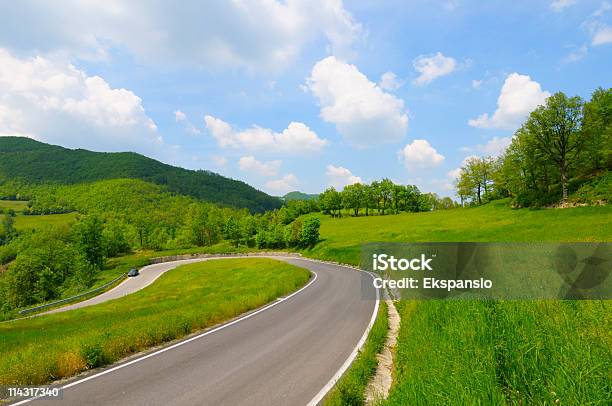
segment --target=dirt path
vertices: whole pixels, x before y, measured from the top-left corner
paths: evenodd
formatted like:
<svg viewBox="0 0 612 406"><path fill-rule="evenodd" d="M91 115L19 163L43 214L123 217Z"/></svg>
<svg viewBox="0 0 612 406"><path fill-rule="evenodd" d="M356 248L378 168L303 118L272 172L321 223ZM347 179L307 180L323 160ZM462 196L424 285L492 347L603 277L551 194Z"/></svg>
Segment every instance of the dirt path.
<svg viewBox="0 0 612 406"><path fill-rule="evenodd" d="M375 374L369 383L366 389L366 404L370 405L378 400L387 398L392 384L393 362L394 352L400 325L400 317L391 299L386 299L388 313L389 331L382 352L377 355L378 361L378 366Z"/></svg>

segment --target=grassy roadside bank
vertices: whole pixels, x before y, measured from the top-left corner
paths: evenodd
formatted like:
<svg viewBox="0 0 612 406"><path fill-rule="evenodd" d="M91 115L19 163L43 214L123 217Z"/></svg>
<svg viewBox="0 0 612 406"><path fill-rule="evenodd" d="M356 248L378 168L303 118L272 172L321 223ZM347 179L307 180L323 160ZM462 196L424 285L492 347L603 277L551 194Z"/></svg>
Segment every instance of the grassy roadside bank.
<svg viewBox="0 0 612 406"><path fill-rule="evenodd" d="M549 301L543 302L457 301L424 301L418 302L400 302L397 307L402 319L396 355L395 381L388 400L382 404L390 406L401 405L451 404L598 405L610 404L612 391L610 376L612 337L610 330L612 323L612 304L607 301Z"/></svg>
<svg viewBox="0 0 612 406"><path fill-rule="evenodd" d="M184 265L161 276L155 284L126 297L95 306L62 313L48 315L37 318L0 324L0 384L40 384L71 376L84 370L113 362L127 355L219 323L263 305L304 285L310 277L309 271L278 261L261 258L229 259Z"/></svg>
<svg viewBox="0 0 612 406"><path fill-rule="evenodd" d="M328 394L324 400L323 405L328 406L362 405L364 401L364 392L369 381L376 371L378 362L376 355L382 351L387 336L388 324L387 306L385 302L381 300L376 320L372 327L365 344L359 354L350 367L334 387Z"/></svg>

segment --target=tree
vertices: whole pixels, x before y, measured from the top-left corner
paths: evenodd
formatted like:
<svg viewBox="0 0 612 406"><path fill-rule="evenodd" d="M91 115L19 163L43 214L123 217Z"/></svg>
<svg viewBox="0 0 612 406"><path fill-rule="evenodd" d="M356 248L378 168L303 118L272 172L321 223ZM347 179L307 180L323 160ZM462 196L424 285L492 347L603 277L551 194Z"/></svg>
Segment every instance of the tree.
<svg viewBox="0 0 612 406"><path fill-rule="evenodd" d="M593 93L589 102L585 103L584 108L584 115L582 129L585 140L582 167L580 171L582 175L587 177L599 172L612 169L612 88L605 90L599 87Z"/></svg>
<svg viewBox="0 0 612 406"><path fill-rule="evenodd" d="M130 245L127 239L127 228L126 224L118 220L114 219L115 220L110 220L105 223L103 233L103 239L106 244L106 256L113 257L122 254L130 253Z"/></svg>
<svg viewBox="0 0 612 406"><path fill-rule="evenodd" d="M585 138L581 130L583 111L583 100L577 96L569 98L564 93L558 92L546 100L546 104L537 108L532 112L524 125L525 130L532 136L538 151L542 153L545 157L556 164L560 175L562 194L562 200L567 202L568 194L569 171L577 156L581 153Z"/></svg>
<svg viewBox="0 0 612 406"><path fill-rule="evenodd" d="M365 204L365 189L363 185L359 183L348 185L341 191L342 197L343 206L347 209L353 210L355 216L359 216L359 211L361 207Z"/></svg>
<svg viewBox="0 0 612 406"><path fill-rule="evenodd" d="M392 200L394 191L394 185L392 181L386 178L380 182L378 186L379 194L380 201L382 209L382 215L384 215L387 207L391 205Z"/></svg>
<svg viewBox="0 0 612 406"><path fill-rule="evenodd" d="M7 213L3 215L0 230L0 245L8 244L12 238L16 236L16 231L14 227L14 217Z"/></svg>
<svg viewBox="0 0 612 406"><path fill-rule="evenodd" d="M495 162L493 158L489 157L484 158L472 157L467 160L464 167L461 168L459 178L456 185L457 193L461 199L463 205L464 199L469 197L479 205L485 200L488 199L489 195L492 191L493 174L495 169Z"/></svg>
<svg viewBox="0 0 612 406"><path fill-rule="evenodd" d="M342 205L342 196L334 187L330 187L321 194L319 198L320 204L323 210L327 214L331 214L332 216L336 216L340 217L341 213Z"/></svg>
<svg viewBox="0 0 612 406"><path fill-rule="evenodd" d="M319 238L320 220L315 217L309 217L304 220L302 227L302 231L300 237L300 246L305 247L312 247L318 242Z"/></svg>
<svg viewBox="0 0 612 406"><path fill-rule="evenodd" d="M241 232L238 221L232 216L230 216L225 223L224 228L224 238L231 241L234 247L238 247L240 243L241 237Z"/></svg>
<svg viewBox="0 0 612 406"><path fill-rule="evenodd" d="M86 261L99 270L103 268L105 262L106 252L106 243L103 234L103 221L96 215L89 215L73 226L72 233L76 245L83 254Z"/></svg>

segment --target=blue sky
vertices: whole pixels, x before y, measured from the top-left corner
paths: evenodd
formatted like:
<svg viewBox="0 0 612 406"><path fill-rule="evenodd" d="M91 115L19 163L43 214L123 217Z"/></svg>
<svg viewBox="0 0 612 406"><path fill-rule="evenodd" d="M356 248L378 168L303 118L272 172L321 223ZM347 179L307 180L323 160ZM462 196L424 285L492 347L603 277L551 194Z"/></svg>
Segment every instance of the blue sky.
<svg viewBox="0 0 612 406"><path fill-rule="evenodd" d="M55 2L26 1L0 5L0 135L23 135L67 147L109 151L133 150L172 164L193 169L208 169L246 182L276 196L295 189L316 194L327 187L388 177L399 183L416 184L423 190L453 197L452 178L466 156L499 154L527 113L557 90L587 98L596 87L612 86L612 2L580 0L504 1L352 1L294 0L283 2L268 0L165 3L109 1L98 4L63 0Z"/></svg>

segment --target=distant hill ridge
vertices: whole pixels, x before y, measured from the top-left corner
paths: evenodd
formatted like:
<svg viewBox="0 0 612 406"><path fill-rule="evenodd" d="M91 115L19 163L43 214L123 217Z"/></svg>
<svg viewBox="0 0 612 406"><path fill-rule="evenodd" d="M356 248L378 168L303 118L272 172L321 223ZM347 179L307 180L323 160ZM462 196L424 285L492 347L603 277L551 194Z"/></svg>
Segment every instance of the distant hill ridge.
<svg viewBox="0 0 612 406"><path fill-rule="evenodd" d="M133 152L120 152L116 153L96 152L80 149L73 150L40 142L25 137L0 137L0 180L18 180L28 183L48 183L73 184L107 179L128 178L138 179L165 186L169 191L197 198L201 200L221 205L248 209L254 212L260 212L280 207L282 203L280 199L266 194L241 181L227 178L213 172L201 170L195 171L172 166Z"/></svg>
<svg viewBox="0 0 612 406"><path fill-rule="evenodd" d="M313 200L318 199L319 194L309 194L298 191L293 191L286 194L282 197L284 201L299 200Z"/></svg>

